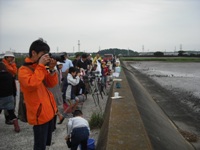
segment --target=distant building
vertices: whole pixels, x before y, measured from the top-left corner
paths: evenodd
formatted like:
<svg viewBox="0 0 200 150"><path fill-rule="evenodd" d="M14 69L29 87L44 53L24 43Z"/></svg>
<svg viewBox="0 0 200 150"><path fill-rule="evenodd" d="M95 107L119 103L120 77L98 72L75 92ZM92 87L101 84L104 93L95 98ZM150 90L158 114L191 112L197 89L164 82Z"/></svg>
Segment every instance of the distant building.
<svg viewBox="0 0 200 150"><path fill-rule="evenodd" d="M176 52L164 52L164 56L178 56L179 53L175 51Z"/></svg>

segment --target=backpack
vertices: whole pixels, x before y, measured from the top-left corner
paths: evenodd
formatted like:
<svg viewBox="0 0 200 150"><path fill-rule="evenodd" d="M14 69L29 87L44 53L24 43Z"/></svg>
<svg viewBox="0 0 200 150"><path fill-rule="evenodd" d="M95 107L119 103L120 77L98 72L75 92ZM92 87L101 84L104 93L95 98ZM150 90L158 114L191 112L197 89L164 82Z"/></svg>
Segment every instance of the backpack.
<svg viewBox="0 0 200 150"><path fill-rule="evenodd" d="M23 122L27 122L26 107L25 103L24 102L24 97L22 92L20 92L20 97L18 109L18 119L22 121Z"/></svg>
<svg viewBox="0 0 200 150"><path fill-rule="evenodd" d="M18 119L22 121L23 122L27 122L27 121L26 106L24 101L24 97L23 92L20 91L20 96L18 108ZM24 66L25 66L31 70L34 71L34 69L30 67L29 66L24 64Z"/></svg>

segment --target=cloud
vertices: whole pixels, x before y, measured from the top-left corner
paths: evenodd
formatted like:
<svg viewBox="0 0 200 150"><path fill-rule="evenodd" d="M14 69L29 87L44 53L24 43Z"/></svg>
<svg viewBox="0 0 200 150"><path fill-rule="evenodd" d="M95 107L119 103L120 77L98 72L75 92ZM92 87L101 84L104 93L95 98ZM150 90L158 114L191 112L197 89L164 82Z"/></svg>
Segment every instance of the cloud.
<svg viewBox="0 0 200 150"><path fill-rule="evenodd" d="M200 37L200 22L199 17L200 11L199 6L200 2L193 0L189 1L155 0L150 1L146 0L136 1L138 0L127 0L123 1L115 0L52 0L39 0L27 1L23 0L13 1L0 0L0 33L0 51L11 48L18 50L26 51L33 40L35 40L39 37L43 37L49 44L52 48L53 51L59 47L60 51L64 50L71 51L74 49L77 50L78 39L81 41L81 50L96 51L100 48L107 48L114 47L135 49L136 50L141 51L143 45L152 51L162 49L172 50L175 45L183 44L189 49L200 49L200 45L198 41Z"/></svg>

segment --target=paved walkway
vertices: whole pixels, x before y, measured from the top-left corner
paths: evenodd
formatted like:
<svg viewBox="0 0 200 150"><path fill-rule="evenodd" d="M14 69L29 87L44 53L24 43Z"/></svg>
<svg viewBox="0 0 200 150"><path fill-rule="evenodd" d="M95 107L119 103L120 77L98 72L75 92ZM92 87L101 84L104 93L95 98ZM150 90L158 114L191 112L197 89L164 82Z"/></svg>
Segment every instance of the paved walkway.
<svg viewBox="0 0 200 150"><path fill-rule="evenodd" d="M32 126L27 123L22 123L24 122L19 121L20 129L21 127L21 131L20 133L16 133L15 134L13 125L7 125L6 126L4 117L3 112L0 115L0 150L32 150L33 148L33 133ZM64 139L66 136L66 126L68 119L65 119L61 125L57 125L57 129L53 133L52 145L46 149L53 150L64 150L68 149L66 143ZM97 112L99 111L99 107L95 106L94 102L91 96L92 95L88 95L88 99L84 102L82 110L83 112L84 117L88 120L89 120L93 112ZM99 134L99 130L92 130L91 133L90 138L94 138L97 143L98 136ZM104 95L103 99L100 98L100 104L104 111L106 103L107 99L107 95ZM19 97L17 97L17 105L19 101ZM17 112L17 107L16 110Z"/></svg>

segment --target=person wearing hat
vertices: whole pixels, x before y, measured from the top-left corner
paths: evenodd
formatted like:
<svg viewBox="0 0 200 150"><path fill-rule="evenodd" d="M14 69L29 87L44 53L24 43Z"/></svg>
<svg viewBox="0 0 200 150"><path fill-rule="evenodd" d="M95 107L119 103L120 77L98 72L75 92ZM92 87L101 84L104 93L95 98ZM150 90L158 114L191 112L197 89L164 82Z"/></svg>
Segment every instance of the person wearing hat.
<svg viewBox="0 0 200 150"><path fill-rule="evenodd" d="M14 76L18 75L17 74L17 67L15 62L15 58L14 54L10 51L6 51L5 56L4 54L4 59L2 61L6 66L7 70Z"/></svg>
<svg viewBox="0 0 200 150"><path fill-rule="evenodd" d="M13 78L13 90L14 102L14 106L16 102L15 96L16 98L16 92L17 92L15 80L17 73L17 67L15 62L15 58L14 54L10 51L6 51L6 52L2 61L5 65L8 72L12 74ZM4 110L4 114L6 121L5 119L5 123L9 125L13 124L13 123L9 118L9 116L7 110Z"/></svg>

